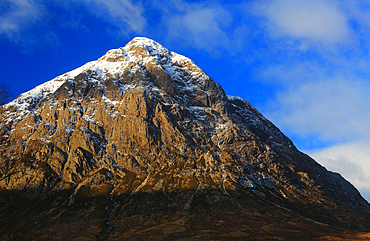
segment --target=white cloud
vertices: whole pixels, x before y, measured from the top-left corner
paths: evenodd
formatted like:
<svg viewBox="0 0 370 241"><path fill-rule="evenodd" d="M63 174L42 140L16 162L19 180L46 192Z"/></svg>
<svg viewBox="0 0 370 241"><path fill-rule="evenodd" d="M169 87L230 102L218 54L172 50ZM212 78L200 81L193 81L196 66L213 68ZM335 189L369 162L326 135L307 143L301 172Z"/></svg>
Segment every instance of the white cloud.
<svg viewBox="0 0 370 241"><path fill-rule="evenodd" d="M127 26L131 30L137 33L141 33L146 26L146 20L143 14L144 10L139 4L135 4L128 0L112 0L108 1L104 0L81 0L86 3L91 12L100 17L104 17L110 22L118 27L119 29L127 31ZM94 5L90 5L91 2Z"/></svg>
<svg viewBox="0 0 370 241"><path fill-rule="evenodd" d="M325 44L340 43L348 41L350 30L346 16L339 8L335 2L326 0L312 0L308 1L304 0L267 0L256 4L254 8L257 14L267 17L268 21L268 27L270 32L273 36L280 37L288 36L297 39L313 41Z"/></svg>
<svg viewBox="0 0 370 241"><path fill-rule="evenodd" d="M261 81L269 85L276 84L286 86L297 86L302 84L308 82L314 81L318 79L322 79L326 77L324 70L325 66L322 66L314 60L308 61L303 60L301 61L292 61L288 60L275 65L266 66L255 73L255 78L257 78Z"/></svg>
<svg viewBox="0 0 370 241"><path fill-rule="evenodd" d="M354 20L363 27L367 26L368 28L370 25L370 14L369 10L370 6L370 2L361 0L343 0L342 3L343 9L346 11L350 18Z"/></svg>
<svg viewBox="0 0 370 241"><path fill-rule="evenodd" d="M289 62L268 68L259 76L268 84L273 84L281 87L270 103L269 111L265 111L267 116L289 136L293 136L300 141L299 145L317 161L330 170L341 173L344 177L357 187L366 199L370 201L370 130L369 126L370 114L370 81L359 77L354 62L348 60L337 66L333 66L327 62L325 64L318 62ZM318 148L323 145L328 147Z"/></svg>
<svg viewBox="0 0 370 241"><path fill-rule="evenodd" d="M166 20L169 30L168 30L170 38L174 39L178 39L194 47L205 50L209 52L217 52L217 48L227 49L231 49L231 46L235 47L240 46L240 33L246 30L241 26L232 30L229 28L233 20L232 14L227 10L216 4L211 5L186 3L178 0L175 5L175 11L172 9L167 12L168 16ZM238 36L237 38L233 39L233 36Z"/></svg>
<svg viewBox="0 0 370 241"><path fill-rule="evenodd" d="M32 34L32 28L37 28L42 33L41 37L55 35L48 22L52 16L50 5L54 5L54 7L60 8L64 11L72 11L69 17L73 18L75 9L72 6L83 4L87 10L85 14L90 14L104 20L117 28L121 33L132 32L140 33L146 28L146 20L143 14L144 10L139 4L135 4L128 0L112 0L108 1L100 0L83 0L79 1L73 0L68 0L61 2L57 0L52 0L48 2L40 0L5 0L0 3L0 34L15 42L22 41L31 42L35 41L36 36L27 36ZM63 27L67 26L63 23L59 23ZM77 26L80 28L85 28L85 26Z"/></svg>
<svg viewBox="0 0 370 241"><path fill-rule="evenodd" d="M4 35L8 38L16 41L16 36L23 28L28 26L41 18L43 10L43 6L32 0L4 0L0 5L1 14L0 17L0 35Z"/></svg>
<svg viewBox="0 0 370 241"><path fill-rule="evenodd" d="M299 84L300 79L295 79L298 83L294 83L289 89L280 91L277 96L275 109L278 105L278 109L271 114L272 118L283 127L295 133L306 135L314 133L318 133L321 140L328 141L338 140L343 141L351 141L365 136L370 138L370 128L368 128L370 117L370 97L368 94L370 91L370 86L367 81L342 79L323 79L301 83Z"/></svg>
<svg viewBox="0 0 370 241"><path fill-rule="evenodd" d="M328 169L333 171L338 172L358 188L365 198L370 202L370 147L370 139L366 140L362 140L347 144L343 144L327 148L317 150L313 150L308 152L314 159L323 165Z"/></svg>

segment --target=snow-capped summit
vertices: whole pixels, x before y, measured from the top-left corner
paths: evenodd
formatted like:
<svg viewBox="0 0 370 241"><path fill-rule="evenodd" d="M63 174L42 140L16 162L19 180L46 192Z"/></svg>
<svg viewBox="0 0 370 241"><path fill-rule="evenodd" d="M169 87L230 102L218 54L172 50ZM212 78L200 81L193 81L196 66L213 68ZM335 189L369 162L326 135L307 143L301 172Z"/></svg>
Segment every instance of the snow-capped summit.
<svg viewBox="0 0 370 241"><path fill-rule="evenodd" d="M184 75L189 75L201 83L210 78L192 61L186 57L169 51L156 41L142 37L137 37L132 40L124 47L110 50L103 56L96 61L92 61L76 69L61 75L22 94L17 98L4 106L7 109L15 109L22 112L23 116L33 111L36 107L43 99L47 98L59 88L62 84L68 80L72 80L78 75L87 71L93 71L101 75L103 79L114 75L121 74L126 71L143 71L142 65L151 65L164 70L170 77L179 81L184 81ZM194 82L188 83L193 87Z"/></svg>

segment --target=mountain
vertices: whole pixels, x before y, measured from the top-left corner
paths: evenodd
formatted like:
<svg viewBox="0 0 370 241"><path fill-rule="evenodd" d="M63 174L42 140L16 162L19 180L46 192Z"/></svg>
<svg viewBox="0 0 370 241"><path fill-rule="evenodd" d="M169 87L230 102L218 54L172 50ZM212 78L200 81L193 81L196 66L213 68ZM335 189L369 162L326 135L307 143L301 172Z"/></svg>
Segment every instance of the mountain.
<svg viewBox="0 0 370 241"><path fill-rule="evenodd" d="M370 232L370 206L353 186L338 174L328 171L308 156L299 151L287 137L248 102L239 97L227 96L221 86L212 79L191 60L168 50L155 41L145 38L135 38L124 47L108 51L104 56L32 89L1 108L0 117L0 208L2 240L50 240L54 239L69 240L83 237L87 240L158 239L267 239L308 239L323 237L369 237L364 232Z"/></svg>

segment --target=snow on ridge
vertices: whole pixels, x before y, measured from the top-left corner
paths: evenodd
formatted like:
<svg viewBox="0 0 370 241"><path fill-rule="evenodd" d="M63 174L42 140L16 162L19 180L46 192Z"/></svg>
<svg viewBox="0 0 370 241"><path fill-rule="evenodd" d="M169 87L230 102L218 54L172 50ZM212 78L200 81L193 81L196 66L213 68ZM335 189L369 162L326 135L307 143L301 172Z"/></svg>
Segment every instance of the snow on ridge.
<svg viewBox="0 0 370 241"><path fill-rule="evenodd" d="M189 58L179 54L170 51L159 43L151 39L144 37L135 37L124 47L109 50L104 56L98 59L98 63L95 67L99 69L101 74L114 74L121 71L126 68L131 62L136 64L132 70L139 70L138 66L155 63L161 67L174 79L184 81L180 69L185 70L194 79L203 84L204 80L209 78L207 74ZM145 50L142 52L138 49Z"/></svg>
<svg viewBox="0 0 370 241"><path fill-rule="evenodd" d="M209 79L210 77L197 65L189 58L180 54L173 52L171 52L171 57L172 70L176 72L177 69L173 67L179 65L194 79L200 82L200 84L204 84L205 80Z"/></svg>
<svg viewBox="0 0 370 241"><path fill-rule="evenodd" d="M196 65L192 60L182 55L170 51L157 42L153 40L143 37L137 37L132 40L124 47L109 50L106 54L97 60L89 62L80 67L61 75L30 90L22 94L12 101L4 106L7 110L11 107L20 112L18 116L23 116L33 111L42 100L55 92L66 81L72 81L78 75L86 71L91 70L95 72L99 77L96 79L92 79L92 81L98 81L118 73L118 77L125 70L134 71L141 70L141 64L152 64L154 59L156 64L164 69L172 78L183 82L187 87L190 90L198 87L198 83L202 84L208 77L203 70ZM136 49L136 47L147 51L148 55L137 55L142 52ZM189 75L190 79L183 78L185 70ZM121 90L128 88L121 86ZM131 64L131 70L129 67Z"/></svg>
<svg viewBox="0 0 370 241"><path fill-rule="evenodd" d="M125 49L127 49L133 46L141 47L147 50L151 53L152 56L155 55L159 54L168 55L169 52L167 48L163 47L162 45L155 41L151 39L144 37L134 37L125 47Z"/></svg>
<svg viewBox="0 0 370 241"><path fill-rule="evenodd" d="M148 51L150 55L146 58L152 58L156 57L163 56L167 58L165 63L161 63L162 67L167 71L172 67L172 72L176 72L175 66L179 65L187 69L190 74L195 78L199 78L200 77L204 78L207 76L203 70L198 66L189 58L175 52L171 52L166 48L159 43L151 39L143 37L136 37L128 43L124 48L128 56L130 61L137 62L134 57L130 50L133 47L139 47L144 49ZM145 61L145 58L143 62L150 62L149 60Z"/></svg>
<svg viewBox="0 0 370 241"><path fill-rule="evenodd" d="M249 110L250 111L254 111L264 118L265 120L265 117L254 107L246 100L241 97L237 96L235 96L227 95L228 100L232 102L232 101L237 100L241 101L242 102L246 105ZM232 105L239 107L237 108L241 108L241 107L234 104Z"/></svg>
<svg viewBox="0 0 370 241"><path fill-rule="evenodd" d="M232 101L233 100L240 100L244 102L245 102L247 101L242 98L243 97L237 96L235 96L227 95L227 98Z"/></svg>
<svg viewBox="0 0 370 241"><path fill-rule="evenodd" d="M17 111L32 111L32 107L35 108L40 101L49 95L55 92L63 83L69 79L73 79L75 77L79 74L89 69L96 64L96 61L92 61L80 67L57 77L40 85L39 85L32 89L19 95L18 97L4 106L6 109L10 107L15 107Z"/></svg>

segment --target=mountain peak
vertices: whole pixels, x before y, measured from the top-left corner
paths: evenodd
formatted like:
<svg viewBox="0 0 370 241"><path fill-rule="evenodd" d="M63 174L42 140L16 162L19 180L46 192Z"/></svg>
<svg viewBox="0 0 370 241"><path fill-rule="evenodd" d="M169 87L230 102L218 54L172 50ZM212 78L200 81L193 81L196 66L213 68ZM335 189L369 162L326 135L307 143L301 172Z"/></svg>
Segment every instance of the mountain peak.
<svg viewBox="0 0 370 241"><path fill-rule="evenodd" d="M27 115L35 109L43 100L48 98L64 84L68 81L73 81L79 75L88 72L93 72L95 76L99 74L99 78L89 78L98 82L112 78L119 89L124 89L131 84L152 84L167 93L176 94L180 94L188 97L192 100L200 100L207 105L205 95L211 94L213 96L219 95L223 98L226 98L224 92L219 84L215 82L200 68L190 59L174 52L171 52L156 41L142 37L136 37L123 47L109 50L105 55L78 68L55 78L29 91L24 93L8 104L4 106L11 118L8 118L8 123Z"/></svg>
<svg viewBox="0 0 370 241"><path fill-rule="evenodd" d="M112 62L130 60L134 60L139 57L141 58L145 58L157 56L165 56L169 59L171 54L170 51L157 42L151 39L143 37L135 37L123 47L116 49L109 50L103 57L98 60L104 60ZM135 61L140 62L138 59Z"/></svg>
<svg viewBox="0 0 370 241"><path fill-rule="evenodd" d="M159 50L165 52L169 52L168 50L159 43L152 39L151 39L144 37L135 37L129 42L125 45L126 49L128 47L141 47L147 49Z"/></svg>
<svg viewBox="0 0 370 241"><path fill-rule="evenodd" d="M275 126L245 100L225 95L222 87L211 78L190 59L170 51L155 41L145 38L135 38L124 47L110 50L102 57L45 83L23 94L3 108L0 116L0 190L13 190L34 198L44 197L67 190L68 197L62 195L55 200L56 206L70 206L81 193L90 197L97 195L108 197L115 209L115 201L126 195L127 199L121 203L130 203L137 193L173 195L167 200L177 200L177 211L183 215L193 208L194 213L204 213L196 211L201 203L216 205L222 208L234 203L236 209L250 205L281 207L282 212L291 209L300 215L323 222L336 222L343 226L360 225L367 229L370 207L353 186L341 177L328 171L306 155L298 151L290 140ZM203 192L206 202L197 199Z"/></svg>

